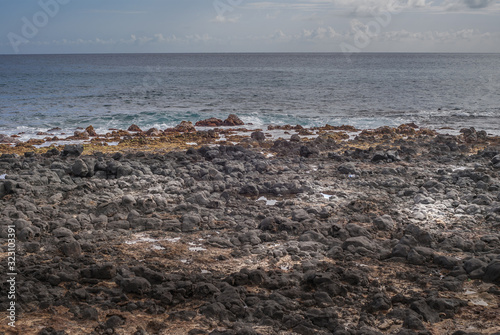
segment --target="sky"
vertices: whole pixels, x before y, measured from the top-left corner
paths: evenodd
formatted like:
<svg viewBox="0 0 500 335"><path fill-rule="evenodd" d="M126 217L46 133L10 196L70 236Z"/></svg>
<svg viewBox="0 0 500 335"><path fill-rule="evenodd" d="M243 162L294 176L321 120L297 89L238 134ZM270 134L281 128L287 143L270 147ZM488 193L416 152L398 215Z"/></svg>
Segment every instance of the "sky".
<svg viewBox="0 0 500 335"><path fill-rule="evenodd" d="M500 53L500 0L313 0L61 0L0 0L0 54L119 53L230 52L495 52Z"/></svg>

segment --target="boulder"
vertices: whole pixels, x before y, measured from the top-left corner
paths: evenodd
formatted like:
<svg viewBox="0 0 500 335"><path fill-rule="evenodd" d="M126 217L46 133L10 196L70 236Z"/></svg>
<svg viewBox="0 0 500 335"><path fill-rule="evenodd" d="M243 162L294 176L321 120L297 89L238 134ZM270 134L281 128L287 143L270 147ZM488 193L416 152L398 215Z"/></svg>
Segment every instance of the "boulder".
<svg viewBox="0 0 500 335"><path fill-rule="evenodd" d="M86 131L79 132L81 131L75 131L73 137L74 139L85 140L89 139L89 133Z"/></svg>
<svg viewBox="0 0 500 335"><path fill-rule="evenodd" d="M419 301L414 301L411 305L411 309L418 313L419 314L423 317L425 321L432 323L435 323L440 321L439 314L435 311L423 300L417 300Z"/></svg>
<svg viewBox="0 0 500 335"><path fill-rule="evenodd" d="M485 273L482 280L495 283L500 284L500 260L493 260L486 268Z"/></svg>
<svg viewBox="0 0 500 335"><path fill-rule="evenodd" d="M125 278L120 282L120 286L121 286L124 292L129 293L143 294L149 292L151 288L151 286L150 282L146 279L142 277L135 277L131 278Z"/></svg>
<svg viewBox="0 0 500 335"><path fill-rule="evenodd" d="M202 220L199 214L186 214L182 216L181 221L181 228L182 232L189 232L193 231L198 227Z"/></svg>
<svg viewBox="0 0 500 335"><path fill-rule="evenodd" d="M84 149L83 145L81 144L75 144L71 145L65 145L65 146L61 154L63 156L79 156L83 153Z"/></svg>
<svg viewBox="0 0 500 335"><path fill-rule="evenodd" d="M355 165L356 164L349 162L351 163L345 163L339 166L337 169L341 174L359 174L359 172Z"/></svg>
<svg viewBox="0 0 500 335"><path fill-rule="evenodd" d="M77 160L76 160L72 167L72 172L74 176L81 177L86 177L89 173L89 168L85 162L83 160L79 159Z"/></svg>
<svg viewBox="0 0 500 335"><path fill-rule="evenodd" d="M188 121L183 121L173 129L178 132L196 132L196 128L193 126L192 122Z"/></svg>
<svg viewBox="0 0 500 335"><path fill-rule="evenodd" d="M75 258L80 256L82 251L79 242L75 240L70 240L66 241L62 241L60 244L60 249L65 256L67 257L71 257Z"/></svg>
<svg viewBox="0 0 500 335"><path fill-rule="evenodd" d="M371 302L369 303L367 307L368 311L373 312L389 310L392 306L392 304L390 299L386 294L382 293L376 293Z"/></svg>
<svg viewBox="0 0 500 335"><path fill-rule="evenodd" d="M244 125L244 123L239 117L234 114L230 114L226 120L224 120L223 125L224 126L237 126Z"/></svg>
<svg viewBox="0 0 500 335"><path fill-rule="evenodd" d="M251 138L259 142L262 142L266 140L266 138L265 134L261 131L259 131L251 133Z"/></svg>
<svg viewBox="0 0 500 335"><path fill-rule="evenodd" d="M90 137L94 137L98 136L98 135L95 130L93 126L91 125L89 126L84 130L88 133L88 134Z"/></svg>
<svg viewBox="0 0 500 335"><path fill-rule="evenodd" d="M151 128L145 132L145 135L153 137L157 137L162 135L162 132L156 128Z"/></svg>
<svg viewBox="0 0 500 335"><path fill-rule="evenodd" d="M318 156L320 152L318 148L311 146L302 146L300 147L300 151L299 153L301 157L310 158L308 157Z"/></svg>
<svg viewBox="0 0 500 335"><path fill-rule="evenodd" d="M378 230L385 231L390 230L394 228L394 222L390 216L386 214L387 215L380 216L374 219L373 224L374 227Z"/></svg>
<svg viewBox="0 0 500 335"><path fill-rule="evenodd" d="M373 251L377 249L376 245L369 239L365 236L356 236L358 237L353 237L346 239L342 246L343 249L347 249L350 245L356 248L360 248L361 247L371 251Z"/></svg>
<svg viewBox="0 0 500 335"><path fill-rule="evenodd" d="M132 124L127 130L131 132L142 132L142 129L136 125L134 124Z"/></svg>
<svg viewBox="0 0 500 335"><path fill-rule="evenodd" d="M223 124L224 122L220 119L212 117L212 118L207 119L196 122L195 126L198 127L218 127L223 126Z"/></svg>

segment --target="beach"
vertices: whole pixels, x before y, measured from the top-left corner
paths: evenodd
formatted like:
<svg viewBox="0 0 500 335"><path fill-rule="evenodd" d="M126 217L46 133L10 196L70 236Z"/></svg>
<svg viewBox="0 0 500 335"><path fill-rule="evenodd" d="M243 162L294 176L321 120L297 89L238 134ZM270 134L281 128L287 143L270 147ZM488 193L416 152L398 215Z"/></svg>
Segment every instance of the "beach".
<svg viewBox="0 0 500 335"><path fill-rule="evenodd" d="M370 334L500 334L500 138L479 129L428 129L412 123L368 129L327 125L311 127L293 125L253 126L233 115L223 119L198 119L199 123L181 122L175 127L142 129L132 124L128 129L112 129L99 133L90 125L70 134L51 128L31 140L4 134L0 147L1 273L12 273L17 296L13 315L8 309L12 300L4 293L0 298L2 321L14 316L15 328L3 321L0 331L9 334ZM8 269L9 235L15 230L14 268ZM9 292L9 282L2 282L2 291Z"/></svg>

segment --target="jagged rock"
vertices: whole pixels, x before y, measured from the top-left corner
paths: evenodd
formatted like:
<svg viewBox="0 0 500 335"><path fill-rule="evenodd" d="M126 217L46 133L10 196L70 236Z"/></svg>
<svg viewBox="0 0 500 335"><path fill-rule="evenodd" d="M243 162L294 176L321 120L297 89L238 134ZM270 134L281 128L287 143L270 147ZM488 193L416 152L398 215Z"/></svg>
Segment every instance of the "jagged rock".
<svg viewBox="0 0 500 335"><path fill-rule="evenodd" d="M500 283L500 262L499 260L495 260L490 263L486 268L483 280L490 282L496 283Z"/></svg>
<svg viewBox="0 0 500 335"><path fill-rule="evenodd" d="M350 174L354 175L359 174L359 172L354 163L344 163L337 168L340 173L345 174Z"/></svg>
<svg viewBox="0 0 500 335"><path fill-rule="evenodd" d="M212 118L207 119L196 122L195 125L197 127L218 127L223 126L223 124L224 122L220 119L212 117Z"/></svg>
<svg viewBox="0 0 500 335"><path fill-rule="evenodd" d="M73 174L74 175L78 177L86 177L89 173L89 169L86 163L83 161L79 159L77 160L76 160L71 169Z"/></svg>
<svg viewBox="0 0 500 335"><path fill-rule="evenodd" d="M130 293L143 294L149 292L151 288L151 284L150 283L147 279L140 277L135 277L131 278L125 278L121 280L120 285L125 293Z"/></svg>
<svg viewBox="0 0 500 335"><path fill-rule="evenodd" d="M192 122L188 121L183 121L173 129L176 131L181 132L196 132L196 128L193 126Z"/></svg>
<svg viewBox="0 0 500 335"><path fill-rule="evenodd" d="M386 214L387 215L380 216L375 219L374 218L373 224L376 229L384 231L390 230L394 228L394 222L390 216Z"/></svg>
<svg viewBox="0 0 500 335"><path fill-rule="evenodd" d="M244 123L239 117L234 114L230 114L226 120L224 120L223 125L224 126L237 126L244 125Z"/></svg>
<svg viewBox="0 0 500 335"><path fill-rule="evenodd" d="M94 129L95 128L91 125L89 126L85 129L85 130L90 137L94 137L98 136L98 135Z"/></svg>
<svg viewBox="0 0 500 335"><path fill-rule="evenodd" d="M75 139L81 140L85 140L89 139L89 133L86 131L81 131L83 132L77 131L75 131L73 137Z"/></svg>
<svg viewBox="0 0 500 335"><path fill-rule="evenodd" d="M162 135L162 132L156 128L151 128L144 133L144 134L151 137L157 137Z"/></svg>
<svg viewBox="0 0 500 335"><path fill-rule="evenodd" d="M251 138L259 142L262 142L266 140L266 137L264 133L260 131L256 132L251 133Z"/></svg>
<svg viewBox="0 0 500 335"><path fill-rule="evenodd" d="M142 132L142 129L136 125L134 124L132 124L127 130L131 132Z"/></svg>
<svg viewBox="0 0 500 335"><path fill-rule="evenodd" d="M81 144L76 144L72 145L65 145L63 150L61 154L63 156L79 156L83 153L84 149L83 145Z"/></svg>
<svg viewBox="0 0 500 335"><path fill-rule="evenodd" d="M80 256L82 251L79 242L75 240L71 240L67 241L63 241L60 245L60 249L65 256L75 258Z"/></svg>

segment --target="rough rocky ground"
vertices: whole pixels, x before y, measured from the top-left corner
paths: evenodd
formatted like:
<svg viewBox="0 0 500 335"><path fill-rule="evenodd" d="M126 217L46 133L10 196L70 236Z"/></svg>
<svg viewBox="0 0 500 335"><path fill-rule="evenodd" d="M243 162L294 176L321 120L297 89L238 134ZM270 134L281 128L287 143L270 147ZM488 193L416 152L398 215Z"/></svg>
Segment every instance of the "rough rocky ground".
<svg viewBox="0 0 500 335"><path fill-rule="evenodd" d="M61 151L54 149L45 153L5 154L0 157L0 174L7 174L0 182L0 236L6 241L8 225L15 225L17 234L17 328L7 327L7 283L2 280L0 333L29 334L414 334L500 334L500 149L498 140L467 129L459 137L385 128L360 134L356 140L344 142L327 135L305 143L298 137L270 142L261 133L232 146L207 146L180 152L130 152L87 155L79 145L68 145ZM0 273L7 273L7 243L2 241Z"/></svg>

